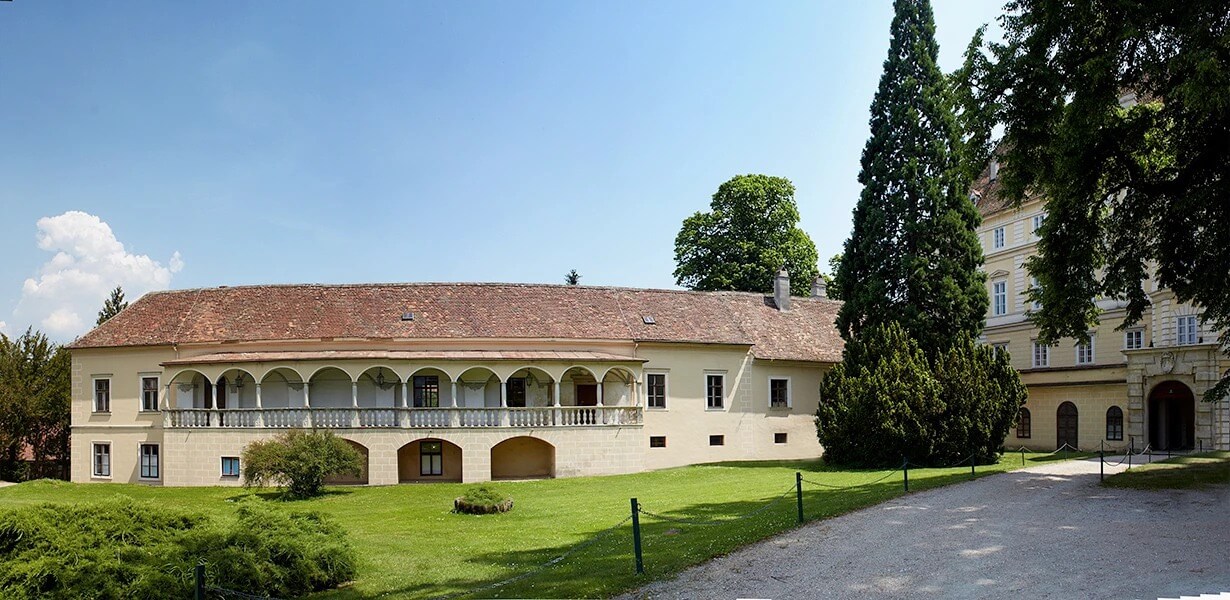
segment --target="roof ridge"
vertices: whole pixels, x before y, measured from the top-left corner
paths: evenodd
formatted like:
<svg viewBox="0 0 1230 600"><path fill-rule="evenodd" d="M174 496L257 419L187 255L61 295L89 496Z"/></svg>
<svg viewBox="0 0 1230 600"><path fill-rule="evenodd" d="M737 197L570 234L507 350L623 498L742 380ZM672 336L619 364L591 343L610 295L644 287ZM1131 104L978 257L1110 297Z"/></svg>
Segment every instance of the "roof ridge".
<svg viewBox="0 0 1230 600"><path fill-rule="evenodd" d="M372 282L350 283L290 283L227 285L217 286L149 291L144 295L155 295L215 291L235 289L286 288L367 288L392 287L429 287L438 286L461 287L512 287L535 288L554 288L576 290L606 290L656 292L677 294L770 296L770 292L750 292L734 290L712 290L714 291L607 285L573 285L553 283L515 282L452 282L439 281L435 282ZM795 296L804 298L808 296Z"/></svg>

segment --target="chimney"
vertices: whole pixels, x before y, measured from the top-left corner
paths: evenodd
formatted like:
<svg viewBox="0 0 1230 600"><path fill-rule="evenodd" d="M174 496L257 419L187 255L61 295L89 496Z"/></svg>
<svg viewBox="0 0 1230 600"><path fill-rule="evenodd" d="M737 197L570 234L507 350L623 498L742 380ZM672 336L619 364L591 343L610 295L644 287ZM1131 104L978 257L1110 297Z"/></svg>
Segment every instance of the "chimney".
<svg viewBox="0 0 1230 600"><path fill-rule="evenodd" d="M817 275L812 284L811 289L811 297L824 299L827 298L827 285L823 277L819 275Z"/></svg>
<svg viewBox="0 0 1230 600"><path fill-rule="evenodd" d="M790 283L789 274L784 264L775 277L773 290L775 303L779 311L786 311L790 310Z"/></svg>

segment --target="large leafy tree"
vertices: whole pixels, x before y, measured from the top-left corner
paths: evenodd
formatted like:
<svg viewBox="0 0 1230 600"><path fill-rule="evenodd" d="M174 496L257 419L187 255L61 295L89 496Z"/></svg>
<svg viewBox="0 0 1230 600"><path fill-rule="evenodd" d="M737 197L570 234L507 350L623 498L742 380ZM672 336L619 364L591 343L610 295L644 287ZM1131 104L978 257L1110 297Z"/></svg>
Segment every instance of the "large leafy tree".
<svg viewBox="0 0 1230 600"><path fill-rule="evenodd" d="M765 292L770 291L775 273L785 265L791 276L792 295L807 295L818 272L818 253L810 237L798 227L799 211L794 199L794 186L788 179L763 175L739 175L722 184L712 198L709 212L698 212L685 219L675 241L676 283L690 289L706 291L723 290Z"/></svg>
<svg viewBox="0 0 1230 600"><path fill-rule="evenodd" d="M983 106L993 106L1005 126L1004 190L1017 201L1034 192L1047 198L1048 217L1040 233L1037 255L1027 265L1040 284L1033 295L1043 306L1033 314L1044 342L1066 337L1082 339L1098 318L1097 297L1121 298L1127 301L1127 326L1138 321L1151 301L1143 282L1151 278L1173 291L1180 301L1201 305L1204 319L1223 331L1230 329L1230 4L1223 0L1066 2L1057 0L1014 0L1006 6L1004 43L990 47L996 63L986 73L999 84L982 95ZM1224 377L1205 397L1218 400L1230 392L1230 380ZM1121 99L1131 93L1139 103L1123 109ZM1230 351L1230 336L1222 336L1223 350Z"/></svg>
<svg viewBox="0 0 1230 600"><path fill-rule="evenodd" d="M96 326L102 324L116 315L128 306L122 287L118 286L112 290L97 318Z"/></svg>
<svg viewBox="0 0 1230 600"><path fill-rule="evenodd" d="M69 461L69 428L71 404L71 360L68 351L50 341L41 333L29 329L16 340L0 335L0 477L8 479L31 475L40 476L45 473L22 473L20 457L23 449L30 449L37 466L59 465L60 469L50 469L49 472L64 471Z"/></svg>
<svg viewBox="0 0 1230 600"><path fill-rule="evenodd" d="M970 180L961 163L962 143L946 78L936 64L938 52L932 10L926 0L896 0L889 53L871 108L871 136L863 150L859 180L864 187L854 213L853 233L847 241L835 280L835 290L844 302L836 322L844 338L850 340L865 328L892 320L900 322L926 353L942 350L962 337L980 333L988 301L984 276L979 270L983 255L975 232L981 218L967 194Z"/></svg>

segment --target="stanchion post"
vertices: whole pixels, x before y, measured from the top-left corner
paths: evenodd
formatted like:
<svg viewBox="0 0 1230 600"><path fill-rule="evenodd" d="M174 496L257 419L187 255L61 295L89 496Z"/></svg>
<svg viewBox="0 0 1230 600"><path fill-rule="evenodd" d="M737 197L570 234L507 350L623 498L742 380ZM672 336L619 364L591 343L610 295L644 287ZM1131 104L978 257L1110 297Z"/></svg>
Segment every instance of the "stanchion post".
<svg viewBox="0 0 1230 600"><path fill-rule="evenodd" d="M1132 459L1134 450L1130 447L1129 448L1127 459L1127 463L1128 463L1127 469L1130 470L1132 466Z"/></svg>
<svg viewBox="0 0 1230 600"><path fill-rule="evenodd" d="M194 571L195 591L194 596L195 600L205 600L205 564L196 564Z"/></svg>
<svg viewBox="0 0 1230 600"><path fill-rule="evenodd" d="M644 574L642 548L641 533L639 519L639 506L637 498L631 498L631 515L633 530L634 551L635 555L636 571L638 575Z"/></svg>
<svg viewBox="0 0 1230 600"><path fill-rule="evenodd" d="M1203 441L1202 439L1198 439L1198 450L1199 452L1203 452Z"/></svg>
<svg viewBox="0 0 1230 600"><path fill-rule="evenodd" d="M1023 446L1020 451L1021 457L1021 465L1024 467L1026 463L1025 456L1025 450Z"/></svg>
<svg viewBox="0 0 1230 600"><path fill-rule="evenodd" d="M802 493L802 477L801 472L796 472L796 495L797 513L798 521L800 524L804 523L803 498Z"/></svg>
<svg viewBox="0 0 1230 600"><path fill-rule="evenodd" d="M909 464L908 459L903 458L903 478L904 490L907 494L909 491L909 485L908 476Z"/></svg>
<svg viewBox="0 0 1230 600"><path fill-rule="evenodd" d="M1100 481L1104 480L1104 468L1105 464L1104 457L1104 450L1100 449L1099 451L1100 473L1099 477Z"/></svg>
<svg viewBox="0 0 1230 600"><path fill-rule="evenodd" d="M975 456L971 453L970 459L971 477L975 477L976 476L975 467Z"/></svg>

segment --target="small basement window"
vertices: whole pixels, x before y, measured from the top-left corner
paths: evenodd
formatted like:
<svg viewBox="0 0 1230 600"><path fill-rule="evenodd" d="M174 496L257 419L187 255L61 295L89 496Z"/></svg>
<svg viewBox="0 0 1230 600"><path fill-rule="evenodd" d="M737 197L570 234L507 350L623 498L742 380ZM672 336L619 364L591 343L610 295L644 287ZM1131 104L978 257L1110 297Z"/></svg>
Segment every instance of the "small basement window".
<svg viewBox="0 0 1230 600"><path fill-rule="evenodd" d="M783 432L774 433L774 444L787 444L788 434Z"/></svg>
<svg viewBox="0 0 1230 600"><path fill-rule="evenodd" d="M649 444L651 448L666 448L666 436L651 436L649 439L650 444Z"/></svg>
<svg viewBox="0 0 1230 600"><path fill-rule="evenodd" d="M724 435L709 435L709 445L714 446L724 446Z"/></svg>

